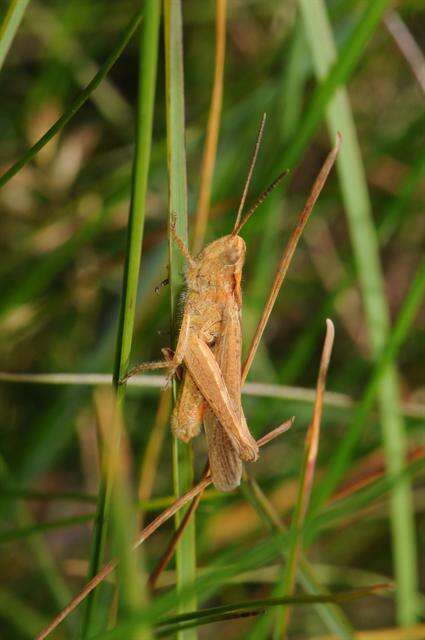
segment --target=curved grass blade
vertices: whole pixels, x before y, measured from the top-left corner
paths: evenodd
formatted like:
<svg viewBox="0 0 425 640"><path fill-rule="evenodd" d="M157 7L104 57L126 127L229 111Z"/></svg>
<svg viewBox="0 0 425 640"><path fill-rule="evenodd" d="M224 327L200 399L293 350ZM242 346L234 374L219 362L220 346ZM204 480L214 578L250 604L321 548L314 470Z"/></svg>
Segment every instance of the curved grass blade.
<svg viewBox="0 0 425 640"><path fill-rule="evenodd" d="M0 188L3 186L24 166L56 135L60 132L84 104L113 66L124 50L139 25L141 21L144 10L144 6L137 11L137 12L121 35L113 51L101 67L98 72L87 86L71 104L70 106L43 136L17 161L0 177Z"/></svg>

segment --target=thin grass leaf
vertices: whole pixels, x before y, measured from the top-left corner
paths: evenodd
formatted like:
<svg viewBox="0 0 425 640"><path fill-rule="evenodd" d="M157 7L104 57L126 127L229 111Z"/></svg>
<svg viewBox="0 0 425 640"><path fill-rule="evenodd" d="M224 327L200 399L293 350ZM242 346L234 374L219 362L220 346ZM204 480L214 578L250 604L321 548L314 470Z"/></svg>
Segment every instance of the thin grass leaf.
<svg viewBox="0 0 425 640"><path fill-rule="evenodd" d="M127 386L118 384L128 370L133 334L146 205L146 199L151 148L158 51L160 12L160 4L155 0L150 0L144 4L145 23L141 33L139 48L139 77L135 151L133 164L132 187L122 292L113 376L113 383L116 390L116 418L120 421ZM103 558L114 478L108 471L101 482L88 578L90 580L97 574ZM96 625L98 598L96 594L87 601L83 632L83 638L87 637L93 632L93 624ZM113 450L119 450L121 429L113 429L112 433L116 439L113 445ZM136 17L133 21L136 27L140 20Z"/></svg>
<svg viewBox="0 0 425 640"><path fill-rule="evenodd" d="M373 222L371 205L354 123L347 93L341 88L329 104L327 114L328 127L332 135L341 130L345 138L345 144L338 162L338 169L343 197L349 225L364 304L367 324L374 358L378 360L389 334L389 314L385 297L383 277L379 259L379 250ZM417 614L416 592L417 588L416 555L412 499L408 483L403 483L394 488L391 506L391 520L394 568L398 586L397 597L399 622L407 626L416 620ZM387 461L387 467L390 474L398 473L405 465L406 438L404 426L399 410L399 386L395 367L390 363L380 381L378 395L381 415L382 435ZM334 68L337 55L331 27L328 20L326 5L320 0L313 5L307 0L298 0L318 79L323 81ZM375 15L379 15L386 2L370 2L370 12L375 7Z"/></svg>
<svg viewBox="0 0 425 640"><path fill-rule="evenodd" d="M28 4L29 0L11 0L7 11L0 26L0 71L21 22Z"/></svg>
<svg viewBox="0 0 425 640"><path fill-rule="evenodd" d="M70 30L56 16L54 11L49 11L46 3L40 4L34 0L32 0L29 9L26 25L42 42L52 54L70 69L81 89L85 88L90 79L98 73L100 67L86 53L84 48ZM90 99L97 108L100 114L108 121L127 132L128 125L132 120L132 110L128 102L113 81L105 77L102 82L90 96Z"/></svg>
<svg viewBox="0 0 425 640"><path fill-rule="evenodd" d="M347 82L361 56L368 41L379 23L390 0L371 0L366 6L352 34L340 51L338 57L328 70L326 76L316 88L302 117L301 124L286 149L281 155L279 166L292 168L299 160L320 123L326 110L336 91Z"/></svg>
<svg viewBox="0 0 425 640"><path fill-rule="evenodd" d="M171 331L174 342L177 334L177 299L182 286L182 274L184 266L184 258L171 236L170 229L174 224L178 235L186 245L188 236L187 211L187 186L185 138L184 86L182 9L180 0L164 0L164 21L167 121L167 148L169 183L169 266L171 317ZM186 585L194 582L196 575L196 550L195 523L192 518L176 547L177 592L179 593ZM182 495L193 485L193 475L192 445L180 442L177 438L173 438L173 477L174 491L177 498ZM197 636L196 631L179 633L180 640L196 640ZM191 601L186 604L182 611L196 608L196 597L194 593ZM180 525L184 513L178 512L175 520L176 530ZM173 398L176 402L176 383L173 381Z"/></svg>
<svg viewBox="0 0 425 640"><path fill-rule="evenodd" d="M186 619L191 621L193 625L201 625L244 617L263 614L267 609L284 605L303 605L325 603L344 603L393 589L393 584L378 584L368 587L322 595L297 595L242 602L201 610L185 616L177 616L161 621L156 637L165 637L182 628L180 621ZM190 628L187 622L184 628ZM163 631L162 625L167 626Z"/></svg>
<svg viewBox="0 0 425 640"><path fill-rule="evenodd" d="M314 183L309 196L305 205L299 216L296 227L292 233L280 259L274 280L266 303L252 340L247 356L242 369L242 380L244 383L248 373L278 295L290 265L302 233L313 210L315 204L321 192L339 151L341 140L341 136L337 132L335 145L325 161Z"/></svg>
<svg viewBox="0 0 425 640"><path fill-rule="evenodd" d="M144 10L144 6L138 10L121 36L111 54L100 68L98 72L87 86L72 103L70 106L54 124L50 128L34 145L0 177L0 188L3 186L24 166L56 135L57 135L79 110L89 98L91 94L97 87L113 66L124 50L141 21Z"/></svg>
<svg viewBox="0 0 425 640"><path fill-rule="evenodd" d="M68 386L110 386L113 377L109 374L83 373L52 373L40 374L22 373L0 372L0 382ZM315 390L303 387L256 382L252 382L246 382L242 390L243 394L249 396L280 399L302 403L313 404L315 399ZM147 375L137 375L128 380L126 384L135 393L140 389L162 389L166 383L166 377L158 375ZM327 391L324 396L324 406L351 411L358 404L355 399L344 393ZM422 419L423 415L423 406L418 402L406 402L402 404L403 413L406 417Z"/></svg>
<svg viewBox="0 0 425 640"><path fill-rule="evenodd" d="M188 620L197 620L211 615L215 615L253 609L265 609L269 607L275 607L283 605L296 605L315 604L331 602L336 603L346 602L367 596L376 593L388 591L393 589L394 585L387 583L381 583L349 590L323 594L302 594L288 595L272 598L259 599L237 602L227 605L222 605L168 617L161 620L158 625L166 625Z"/></svg>

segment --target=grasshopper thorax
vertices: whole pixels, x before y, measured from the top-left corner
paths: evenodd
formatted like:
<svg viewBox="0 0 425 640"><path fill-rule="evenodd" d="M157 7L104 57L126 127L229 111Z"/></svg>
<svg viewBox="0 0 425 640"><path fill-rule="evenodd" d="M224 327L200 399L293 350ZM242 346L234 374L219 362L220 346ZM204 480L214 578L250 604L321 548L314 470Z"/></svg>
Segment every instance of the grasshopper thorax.
<svg viewBox="0 0 425 640"><path fill-rule="evenodd" d="M237 289L239 298L239 288L243 266L245 259L246 248L244 240L239 236L235 234L229 234L207 245L194 261L194 265L190 266L187 272L187 281L189 289L196 291L199 293L204 292L227 293L233 292Z"/></svg>

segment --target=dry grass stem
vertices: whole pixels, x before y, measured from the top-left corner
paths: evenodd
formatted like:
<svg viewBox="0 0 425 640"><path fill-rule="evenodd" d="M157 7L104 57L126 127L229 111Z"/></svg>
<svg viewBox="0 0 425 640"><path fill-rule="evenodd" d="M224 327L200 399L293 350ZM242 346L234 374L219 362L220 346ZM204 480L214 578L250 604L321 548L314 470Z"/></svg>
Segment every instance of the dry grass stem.
<svg viewBox="0 0 425 640"><path fill-rule="evenodd" d="M206 232L211 198L213 176L216 159L217 145L221 119L226 42L226 24L227 0L216 0L216 37L215 60L214 81L203 157L201 169L200 190L198 204L195 218L193 242L193 251L195 255L202 249Z"/></svg>
<svg viewBox="0 0 425 640"><path fill-rule="evenodd" d="M274 305L290 264L299 240L316 202L326 181L328 175L336 159L341 144L342 138L338 133L334 148L329 154L312 188L311 192L304 208L300 215L298 222L286 246L280 261L270 293L255 333L245 362L243 368L243 380L244 382L250 368Z"/></svg>
<svg viewBox="0 0 425 640"><path fill-rule="evenodd" d="M320 429L323 407L323 398L329 364L333 346L335 332L332 320L326 319L326 334L322 352L316 389L316 398L311 422L308 429L305 444L305 453L300 478L300 483L291 528L295 537L290 548L284 581L284 595L292 595L294 588L297 568L302 546L302 530L310 498L313 482L318 450L320 434ZM292 609L288 606L283 609L281 624L282 638L286 638L286 633Z"/></svg>

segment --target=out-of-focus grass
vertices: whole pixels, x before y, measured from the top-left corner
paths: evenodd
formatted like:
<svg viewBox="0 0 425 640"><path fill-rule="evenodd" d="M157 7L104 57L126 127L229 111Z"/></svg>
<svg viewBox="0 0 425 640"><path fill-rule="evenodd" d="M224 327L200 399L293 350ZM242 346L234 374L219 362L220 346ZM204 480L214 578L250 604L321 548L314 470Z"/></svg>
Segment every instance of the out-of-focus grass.
<svg viewBox="0 0 425 640"><path fill-rule="evenodd" d="M0 29L0 70L3 65L5 59L12 43L17 30L24 15L29 0L11 0L7 11L2 21Z"/></svg>
<svg viewBox="0 0 425 640"><path fill-rule="evenodd" d="M243 5L229 2L222 118L207 237L214 238L229 231L260 113L268 111L268 128L251 193L260 192L284 164L297 168L290 183L261 207L244 231L248 252L244 286L244 331L247 345L275 269L281 246L329 144L321 127L327 108L340 87L347 88L360 143L377 233L387 296L394 328L374 369L344 325L344 296L360 287L335 179L331 179L314 215L324 221L334 242L342 273L340 283L330 288L309 256L315 241L301 244L254 365L250 380L312 387L324 317L334 317L338 334L328 387L356 400L356 409L325 406L317 472L318 494L338 477L349 494L307 518L303 535L307 545L298 574L299 588L314 593L352 588L361 577L369 584L371 572L393 577L387 495L409 479L414 489L414 509L420 532L422 513L419 491L423 476L418 417L405 416L410 460L405 471L384 478L380 421L373 408L377 377L391 359L399 365L403 403L418 405L421 399L420 329L413 314L420 300L422 276L417 271L423 202L422 96L405 61L380 23L386 2L327 2L339 56L317 89L303 22L294 13L295 4L262 0ZM2 353L2 370L40 372L112 372L133 157L131 111L107 112L104 94L101 106L88 99L62 130L0 190L3 226L1 241L4 261L0 269ZM7 638L32 637L63 603L59 581L56 604L50 594L57 577L72 592L78 591L87 569L90 542L86 525L76 523L82 518L92 519L94 486L86 469L96 468L91 387L82 385L68 388L2 383L0 400L5 428L1 446L9 468L0 497L0 506L10 540L0 548L0 569L9 579L4 597L0 636ZM102 69L136 7L125 1L116 8L101 3L29 5L1 68L2 173L43 135L73 100L88 69ZM273 564L275 580L284 566L282 546L290 537L275 537L246 504L247 493L221 496L209 491L200 503L196 524L198 576L194 586L179 589L184 609L197 592L200 607L267 598L273 585L262 580L262 571ZM143 252L132 360L157 359L160 347L170 346L168 291L153 292L166 275L166 147L167 143L164 56L161 50ZM215 2L182 2L186 131L177 126L180 151L187 142L188 213L196 211L200 165L214 72ZM283 526L294 505L293 485L298 477L310 405L291 396L275 398L258 395L243 398L250 427L258 434L296 412L294 429L262 453L259 463L250 469L266 501L270 499ZM310 637L333 632L349 638L350 627L393 627L395 610L392 598L359 600L354 606L327 604L294 609L288 635ZM125 422L133 459L143 454L156 410L156 391L129 387L125 405ZM110 81L127 105L135 105L139 51L133 38L110 71ZM160 511L172 501L172 458L166 442L156 470L152 498L141 507ZM136 622L154 623L177 605L173 567ZM144 546L147 569L155 567L172 533L166 525ZM410 1L396 8L417 39L424 13ZM222 621L228 637L247 636L253 619ZM38 535L22 537L21 506L29 511ZM200 473L206 457L201 438L195 445L195 474ZM48 11L49 19L39 29L28 21L39 11ZM354 307L353 325L366 332L362 311ZM47 564L35 552L35 540L50 552ZM338 455L350 444L350 463L338 464ZM180 267L174 268L173 295L181 281ZM70 501L72 493L90 497L91 503ZM176 169L180 186L186 165L184 158ZM204 626L203 636L214 637L216 625ZM353 424L361 438L351 448ZM121 608L119 625L129 620ZM29 612L25 628L19 615ZM185 213L180 235L187 233ZM323 573L323 564L339 571ZM372 478L363 488L362 478Z"/></svg>
<svg viewBox="0 0 425 640"><path fill-rule="evenodd" d="M370 339L372 354L375 359L379 358L389 333L389 316L379 255L378 243L372 217L372 210L357 137L347 94L344 89L340 89L328 106L327 115L328 128L333 136L340 130L346 142L337 161L342 192L351 235ZM397 579L398 617L400 623L406 626L415 622L417 615L416 593L417 589L416 552L412 498L409 483L401 482L395 486L392 497L391 524L392 528L394 565ZM378 395L384 447L386 452L386 463L389 474L398 474L404 467L407 447L405 429L399 409L399 381L396 368L390 363L383 374L379 383ZM324 3L320 0L312 6L305 0L300 0L300 6L317 76L321 81L329 73L337 56L332 33ZM385 8L387 2L376 3Z"/></svg>

